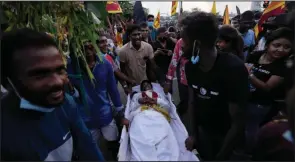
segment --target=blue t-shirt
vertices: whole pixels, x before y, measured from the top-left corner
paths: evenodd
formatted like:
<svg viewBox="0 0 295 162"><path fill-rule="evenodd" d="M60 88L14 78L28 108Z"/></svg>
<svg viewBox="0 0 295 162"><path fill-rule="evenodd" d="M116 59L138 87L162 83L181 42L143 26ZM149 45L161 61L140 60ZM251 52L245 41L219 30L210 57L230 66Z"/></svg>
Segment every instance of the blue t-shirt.
<svg viewBox="0 0 295 162"><path fill-rule="evenodd" d="M10 93L1 99L2 118L1 127L1 160L8 161L71 161L74 152L79 158L79 160L92 161L104 161L103 157L95 142L94 142L90 133L82 120L74 103L73 98L67 95L63 105L57 107L51 112L42 112L35 110L21 109L19 98L14 93Z"/></svg>
<svg viewBox="0 0 295 162"><path fill-rule="evenodd" d="M255 34L253 30L249 29L245 34L242 34L243 39L244 43L245 48L246 47L250 47L251 45L255 45ZM248 54L248 51L245 51L244 54L244 58L247 58Z"/></svg>
<svg viewBox="0 0 295 162"><path fill-rule="evenodd" d="M102 56L102 61L98 61L94 68L93 68L92 72L94 76L95 80L92 82L86 74L83 75L83 82L86 94L86 101L90 110L88 114L87 113L84 106L80 104L80 113L85 123L89 129L95 129L100 128L109 124L110 124L113 118L113 113L110 98L117 112L122 111L123 107L117 85L113 70L111 64ZM67 70L70 77L71 83L76 87L80 88L80 80L71 77L74 72L71 63L70 58L68 61L69 65Z"/></svg>

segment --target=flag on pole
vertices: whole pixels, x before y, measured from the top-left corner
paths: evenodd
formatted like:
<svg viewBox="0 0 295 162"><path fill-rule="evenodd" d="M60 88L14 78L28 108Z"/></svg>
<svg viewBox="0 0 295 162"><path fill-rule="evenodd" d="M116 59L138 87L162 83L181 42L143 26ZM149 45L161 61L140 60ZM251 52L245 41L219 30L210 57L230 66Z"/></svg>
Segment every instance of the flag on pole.
<svg viewBox="0 0 295 162"><path fill-rule="evenodd" d="M223 24L225 25L229 25L230 24L230 20L229 15L228 5L226 5L226 6L223 17Z"/></svg>
<svg viewBox="0 0 295 162"><path fill-rule="evenodd" d="M154 21L154 28L156 29L160 28L160 11L158 11L156 19Z"/></svg>
<svg viewBox="0 0 295 162"><path fill-rule="evenodd" d="M173 16L177 13L176 12L178 5L178 1L172 1L171 15L172 16Z"/></svg>
<svg viewBox="0 0 295 162"><path fill-rule="evenodd" d="M107 0L106 7L106 11L109 13L115 14L118 13L122 13L122 10L118 2L117 1L113 1L109 0L108 2Z"/></svg>
<svg viewBox="0 0 295 162"><path fill-rule="evenodd" d="M256 38L258 37L259 32L263 31L262 30L262 25L268 18L272 16L276 16L285 12L285 1L272 1L264 11L260 19L254 28L254 30Z"/></svg>
<svg viewBox="0 0 295 162"><path fill-rule="evenodd" d="M214 1L213 4L211 11L212 14L216 15L217 14L216 5L216 1Z"/></svg>
<svg viewBox="0 0 295 162"><path fill-rule="evenodd" d="M242 15L241 14L240 10L238 6L236 6L236 10L238 15Z"/></svg>
<svg viewBox="0 0 295 162"><path fill-rule="evenodd" d="M134 7L133 10L133 14L134 20L136 24L139 24L146 21L146 17L144 11L144 9L143 9L141 1L135 1Z"/></svg>

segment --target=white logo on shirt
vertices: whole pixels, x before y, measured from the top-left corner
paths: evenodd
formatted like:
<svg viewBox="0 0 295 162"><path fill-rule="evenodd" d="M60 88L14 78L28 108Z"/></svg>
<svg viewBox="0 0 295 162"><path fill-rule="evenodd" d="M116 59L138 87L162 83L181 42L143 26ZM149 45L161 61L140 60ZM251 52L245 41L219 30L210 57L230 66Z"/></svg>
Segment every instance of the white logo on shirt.
<svg viewBox="0 0 295 162"><path fill-rule="evenodd" d="M206 95L207 91L205 88L201 87L200 90L200 94L205 95Z"/></svg>
<svg viewBox="0 0 295 162"><path fill-rule="evenodd" d="M70 131L63 136L63 140L65 140L70 133Z"/></svg>
<svg viewBox="0 0 295 162"><path fill-rule="evenodd" d="M213 95L218 96L219 94L219 92L217 92L211 91L210 94Z"/></svg>
<svg viewBox="0 0 295 162"><path fill-rule="evenodd" d="M193 88L198 89L198 86L194 85L192 85Z"/></svg>

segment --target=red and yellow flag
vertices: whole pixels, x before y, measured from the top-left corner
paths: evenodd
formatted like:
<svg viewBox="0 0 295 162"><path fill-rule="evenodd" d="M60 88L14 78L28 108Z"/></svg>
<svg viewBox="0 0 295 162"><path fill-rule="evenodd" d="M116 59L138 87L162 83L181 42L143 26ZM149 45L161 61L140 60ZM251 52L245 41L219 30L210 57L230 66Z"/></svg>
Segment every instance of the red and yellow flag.
<svg viewBox="0 0 295 162"><path fill-rule="evenodd" d="M276 16L280 14L285 13L285 1L272 1L264 11L259 21L254 28L256 39L260 31L262 31L262 25L268 18L272 16Z"/></svg>
<svg viewBox="0 0 295 162"><path fill-rule="evenodd" d="M115 14L118 13L122 13L122 10L119 3L116 1L108 0L110 1L107 1L106 7L106 11L109 13Z"/></svg>
<svg viewBox="0 0 295 162"><path fill-rule="evenodd" d="M230 20L229 15L228 5L226 5L226 6L223 17L223 24L225 25L229 25L230 24Z"/></svg>
<svg viewBox="0 0 295 162"><path fill-rule="evenodd" d="M160 12L159 10L156 18L154 21L154 28L156 29L160 28Z"/></svg>
<svg viewBox="0 0 295 162"><path fill-rule="evenodd" d="M176 14L177 9L178 5L178 1L172 1L171 15L172 16Z"/></svg>

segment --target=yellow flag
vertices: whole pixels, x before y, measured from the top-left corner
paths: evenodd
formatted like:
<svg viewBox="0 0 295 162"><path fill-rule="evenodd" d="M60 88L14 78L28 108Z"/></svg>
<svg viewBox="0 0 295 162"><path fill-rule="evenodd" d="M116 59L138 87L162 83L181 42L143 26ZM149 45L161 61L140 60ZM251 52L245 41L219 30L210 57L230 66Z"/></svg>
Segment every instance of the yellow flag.
<svg viewBox="0 0 295 162"><path fill-rule="evenodd" d="M154 21L154 28L156 29L160 28L160 12L159 10L156 18Z"/></svg>
<svg viewBox="0 0 295 162"><path fill-rule="evenodd" d="M178 1L172 1L171 15L172 16L176 14L176 12L178 5Z"/></svg>
<svg viewBox="0 0 295 162"><path fill-rule="evenodd" d="M216 7L216 1L214 1L213 4L211 11L212 14L216 15L217 14Z"/></svg>
<svg viewBox="0 0 295 162"><path fill-rule="evenodd" d="M225 25L229 25L230 24L230 20L229 15L228 5L226 5L226 6L223 17L223 24Z"/></svg>

